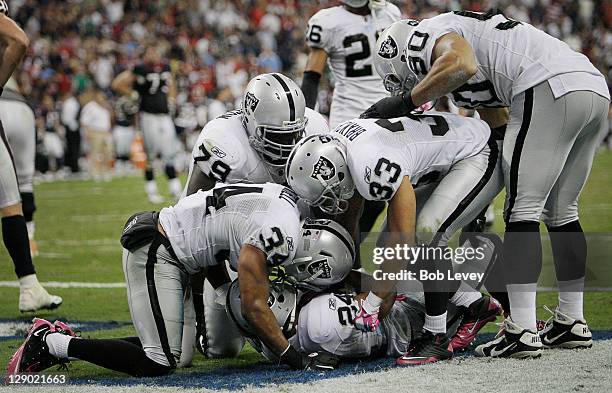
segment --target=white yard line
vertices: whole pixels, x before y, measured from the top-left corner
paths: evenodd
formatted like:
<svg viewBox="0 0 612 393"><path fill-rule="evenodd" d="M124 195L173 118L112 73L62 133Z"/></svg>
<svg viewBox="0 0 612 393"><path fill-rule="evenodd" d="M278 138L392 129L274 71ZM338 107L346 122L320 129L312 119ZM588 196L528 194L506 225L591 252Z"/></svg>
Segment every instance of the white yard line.
<svg viewBox="0 0 612 393"><path fill-rule="evenodd" d="M84 282L66 282L51 281L47 282L41 282L41 285L46 288L75 288L98 289L123 288L126 286L124 282L110 283ZM0 281L0 287L6 287L19 288L19 281Z"/></svg>

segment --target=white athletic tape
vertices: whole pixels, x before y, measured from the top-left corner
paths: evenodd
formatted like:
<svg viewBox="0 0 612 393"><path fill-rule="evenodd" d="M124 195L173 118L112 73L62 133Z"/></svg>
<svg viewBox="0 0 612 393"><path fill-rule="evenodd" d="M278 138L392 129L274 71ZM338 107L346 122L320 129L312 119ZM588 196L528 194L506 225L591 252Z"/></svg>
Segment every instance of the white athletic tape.
<svg viewBox="0 0 612 393"><path fill-rule="evenodd" d="M125 283L121 282L115 283L106 283L84 282L64 282L50 281L48 282L41 282L41 285L46 288L88 288L97 289L120 288L124 288L126 287ZM19 281L0 281L0 287L6 287L19 288Z"/></svg>

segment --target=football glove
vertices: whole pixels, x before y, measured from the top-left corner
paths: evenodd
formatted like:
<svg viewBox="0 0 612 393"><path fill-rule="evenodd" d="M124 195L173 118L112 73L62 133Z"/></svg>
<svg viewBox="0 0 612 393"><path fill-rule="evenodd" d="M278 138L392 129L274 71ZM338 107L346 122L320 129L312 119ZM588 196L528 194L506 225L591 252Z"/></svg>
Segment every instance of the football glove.
<svg viewBox="0 0 612 393"><path fill-rule="evenodd" d="M382 118L386 119L400 117L409 115L416 107L412 100L410 92L406 92L399 95L384 98L375 103L359 116L362 118Z"/></svg>
<svg viewBox="0 0 612 393"><path fill-rule="evenodd" d="M360 301L360 308L354 320L354 326L359 330L365 332L377 332L380 328L380 321L378 315L380 311L380 305L383 301L372 293L369 293L368 296Z"/></svg>
<svg viewBox="0 0 612 393"><path fill-rule="evenodd" d="M279 357L280 362L288 365L292 368L298 370L304 370L327 371L337 368L339 362L339 358L332 354L324 351L310 353L306 355L298 351L290 345L289 345L285 351Z"/></svg>

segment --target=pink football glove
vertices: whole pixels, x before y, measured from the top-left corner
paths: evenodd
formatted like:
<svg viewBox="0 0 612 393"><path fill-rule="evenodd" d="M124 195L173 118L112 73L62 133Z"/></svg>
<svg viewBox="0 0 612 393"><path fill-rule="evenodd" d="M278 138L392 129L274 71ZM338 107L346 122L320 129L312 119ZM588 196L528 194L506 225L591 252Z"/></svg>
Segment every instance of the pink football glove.
<svg viewBox="0 0 612 393"><path fill-rule="evenodd" d="M369 310L368 304L364 299L360 303L360 309L355 318L354 322L354 326L359 330L365 332L373 332L377 331L380 327L380 321L378 317L379 311L379 306Z"/></svg>

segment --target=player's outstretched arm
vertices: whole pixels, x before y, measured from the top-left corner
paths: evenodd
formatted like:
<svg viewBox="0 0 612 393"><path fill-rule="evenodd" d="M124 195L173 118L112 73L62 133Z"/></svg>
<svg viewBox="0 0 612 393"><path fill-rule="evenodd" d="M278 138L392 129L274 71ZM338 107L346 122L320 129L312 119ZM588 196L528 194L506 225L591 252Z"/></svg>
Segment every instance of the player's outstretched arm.
<svg viewBox="0 0 612 393"><path fill-rule="evenodd" d="M387 231L384 235L382 245L393 248L397 244L413 245L415 241L416 221L416 197L408 176L405 176L400 186L388 203L387 214ZM371 291L360 302L360 309L355 319L355 328L364 331L375 331L379 328L382 315L381 310L384 303L395 296L395 290L394 283L389 281L378 281L376 291ZM405 268L405 261L385 260L382 265L382 273L396 273Z"/></svg>
<svg viewBox="0 0 612 393"><path fill-rule="evenodd" d="M29 44L29 39L25 33L14 21L4 14L0 14L0 73L0 87L6 83L23 57Z"/></svg>
<svg viewBox="0 0 612 393"><path fill-rule="evenodd" d="M328 56L324 49L316 48L311 48L308 58L307 64L304 73L301 88L304 95L307 107L313 109L315 108L317 101L319 81L325 69Z"/></svg>
<svg viewBox="0 0 612 393"><path fill-rule="evenodd" d="M455 33L449 33L439 38L434 47L432 55L432 66L426 77L419 83L414 88L411 93L412 101L417 107L447 94L466 83L477 71L477 65L475 55L469 43L462 37Z"/></svg>
<svg viewBox="0 0 612 393"><path fill-rule="evenodd" d="M125 70L115 77L111 84L111 88L116 92L122 95L130 96L134 93L133 86L135 79L134 73L130 70Z"/></svg>
<svg viewBox="0 0 612 393"><path fill-rule="evenodd" d="M416 199L414 190L408 176L406 176L393 197L388 203L387 214L387 226L388 232L385 234L384 243L386 247L394 247L398 244L402 245L407 244L410 246L415 244L416 220ZM376 295L383 299L394 295L394 289L391 283L384 283L380 290L376 291ZM384 272L398 272L405 267L402 263L393 263L396 261L386 261L392 263L383 263L382 268Z"/></svg>

